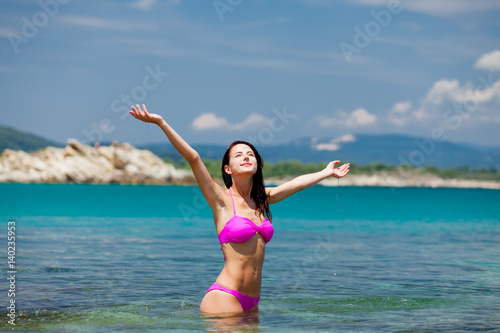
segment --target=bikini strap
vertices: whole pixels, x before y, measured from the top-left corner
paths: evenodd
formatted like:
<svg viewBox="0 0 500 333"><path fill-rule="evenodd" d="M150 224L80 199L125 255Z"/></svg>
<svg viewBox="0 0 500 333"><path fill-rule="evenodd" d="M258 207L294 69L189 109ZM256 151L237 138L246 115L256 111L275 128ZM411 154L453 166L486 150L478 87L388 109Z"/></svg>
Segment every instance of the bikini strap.
<svg viewBox="0 0 500 333"><path fill-rule="evenodd" d="M230 189L230 188L228 189L231 196L232 201L233 205L234 216L235 215L236 215L235 205L233 195L232 197L232 193Z"/></svg>

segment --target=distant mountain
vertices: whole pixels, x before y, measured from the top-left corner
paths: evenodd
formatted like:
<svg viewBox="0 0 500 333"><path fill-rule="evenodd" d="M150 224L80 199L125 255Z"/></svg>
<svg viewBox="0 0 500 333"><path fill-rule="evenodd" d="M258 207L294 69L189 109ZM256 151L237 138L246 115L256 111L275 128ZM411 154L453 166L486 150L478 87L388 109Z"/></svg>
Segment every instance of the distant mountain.
<svg viewBox="0 0 500 333"><path fill-rule="evenodd" d="M441 168L461 167L466 166L476 168L494 168L500 171L500 147L488 147L476 145L447 142L438 143L429 138L423 138L401 135L382 135L351 134L333 138L318 138L312 137L297 139L285 144L275 145L256 145L264 160L271 163L290 160L297 160L305 163L316 162L326 162L334 159L359 164L370 164L378 162L390 165L408 164L416 167L427 166L435 166ZM0 125L0 152L7 148L15 150L32 151L50 146L63 147L64 145L35 135ZM138 148L147 149L161 157L176 160L182 159L180 155L171 144L166 141L162 143L155 143L138 146ZM202 158L221 160L228 145L208 144L194 144L193 148L197 150Z"/></svg>
<svg viewBox="0 0 500 333"><path fill-rule="evenodd" d="M495 168L500 171L500 147L487 147L474 145L445 142L438 143L430 138L423 138L400 135L349 135L333 138L323 138L319 139L313 137L294 140L287 144L256 146L266 162L276 162L288 160L296 160L307 163L312 162L329 161L335 159L358 164L370 164L378 162L390 165L398 165L405 164L417 167L428 166L435 166L441 168L461 167L466 166L477 168ZM199 144L193 146L203 158L221 159L227 147L227 145ZM143 148L148 149L160 156L177 160L181 158L170 143L144 145Z"/></svg>
<svg viewBox="0 0 500 333"><path fill-rule="evenodd" d="M0 126L0 152L7 148L14 150L22 150L28 152L33 151L47 147L47 146L62 147L63 145L36 135L5 126Z"/></svg>

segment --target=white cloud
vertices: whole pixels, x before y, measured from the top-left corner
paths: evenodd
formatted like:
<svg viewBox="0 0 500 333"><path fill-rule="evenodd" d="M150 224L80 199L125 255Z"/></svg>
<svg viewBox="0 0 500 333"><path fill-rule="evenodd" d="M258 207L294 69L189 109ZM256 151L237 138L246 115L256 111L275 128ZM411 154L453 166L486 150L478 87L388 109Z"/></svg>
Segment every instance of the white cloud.
<svg viewBox="0 0 500 333"><path fill-rule="evenodd" d="M12 29L4 27L0 27L0 37L4 37L6 38L10 37L12 33L18 34L18 32Z"/></svg>
<svg viewBox="0 0 500 333"><path fill-rule="evenodd" d="M351 142L355 142L357 138L353 135L351 134L347 134L340 137L333 139L330 141L326 143L321 143L314 145L314 149L318 150L335 151L340 149L341 147L341 143Z"/></svg>
<svg viewBox="0 0 500 333"><path fill-rule="evenodd" d="M485 87L484 82L478 82L474 88L472 82L467 82L461 86L459 80L451 80L443 79L438 81L437 81L429 91L423 102L424 105L434 105L438 106L449 103L466 103L469 101L474 101L480 104L485 104L500 96L500 92L499 88L500 84L500 80L494 83L492 82ZM487 79L483 77L483 80L487 82Z"/></svg>
<svg viewBox="0 0 500 333"><path fill-rule="evenodd" d="M423 123L429 123L437 124L443 122L451 123L452 117L460 117L467 120L474 113L474 121L483 122L498 122L500 106L500 80L492 83L492 76L480 78L475 84L468 82L461 84L457 79L442 79L435 82L429 90L424 98L413 108L411 102L404 102L396 103L391 110L387 112L385 120L394 125L400 127L412 121L412 125L418 125L414 122Z"/></svg>
<svg viewBox="0 0 500 333"><path fill-rule="evenodd" d="M258 128L262 126L268 126L272 123L270 119L266 117L256 113L252 113L252 114L248 116L248 118L241 123L235 124L233 126L233 130L243 130L247 128Z"/></svg>
<svg viewBox="0 0 500 333"><path fill-rule="evenodd" d="M496 50L489 53L487 53L480 57L476 62L474 66L475 68L493 72L496 71L500 71L500 50Z"/></svg>
<svg viewBox="0 0 500 333"><path fill-rule="evenodd" d="M346 125L350 127L363 126L369 125L374 123L376 120L376 116L372 114L369 113L366 109L362 108L358 108L352 112L346 121Z"/></svg>
<svg viewBox="0 0 500 333"><path fill-rule="evenodd" d="M369 113L366 109L362 108L358 108L350 113L343 111L337 112L335 116L331 117L321 116L317 116L316 120L319 124L319 126L324 128L333 127L342 127L342 126L354 128L355 127L361 127L371 125L375 123L377 117L373 114Z"/></svg>
<svg viewBox="0 0 500 333"><path fill-rule="evenodd" d="M461 88L458 80L441 79L433 84L431 88L428 92L424 100L424 104L429 104L438 105L443 104L444 101L452 100L456 100L463 93L463 89Z"/></svg>
<svg viewBox="0 0 500 333"><path fill-rule="evenodd" d="M191 125L194 129L199 130L206 130L223 129L229 126L227 119L218 116L213 113L206 113L201 115L194 120Z"/></svg>
<svg viewBox="0 0 500 333"><path fill-rule="evenodd" d="M376 125L385 130L393 129L413 131L439 125L444 128L457 126L465 120L468 127L479 127L486 123L500 123L500 79L493 82L493 75L485 76L481 76L474 81L461 82L456 79L441 79L433 83L425 95L418 102L404 101L397 102L383 114L374 115L364 108L358 108L351 112L338 111L332 116L317 116L313 121L322 129L339 128L343 129L348 128L365 129L371 126L370 131ZM338 150L340 146L338 141L334 140L330 142L315 144L316 149L329 150Z"/></svg>
<svg viewBox="0 0 500 333"><path fill-rule="evenodd" d="M416 1L395 1L394 4L400 4L402 9L411 11L440 16L445 16L476 11L482 11L500 9L500 2L497 0L483 0L479 1L463 0L420 0ZM387 8L391 1L383 0L344 0L350 2L370 6L385 7Z"/></svg>
<svg viewBox="0 0 500 333"><path fill-rule="evenodd" d="M196 118L192 123L191 127L198 131L211 130L234 131L242 131L255 129L271 125L271 119L262 115L255 113L250 114L244 121L237 123L231 124L225 117L220 117L213 113L204 113Z"/></svg>
<svg viewBox="0 0 500 333"><path fill-rule="evenodd" d="M409 119L409 112L407 112L411 109L412 103L408 101L404 102L402 102L396 103L393 107L388 113L387 118L389 122L395 125L400 126L406 124Z"/></svg>
<svg viewBox="0 0 500 333"><path fill-rule="evenodd" d="M401 103L396 103L393 108L394 112L397 114L403 114L407 112L411 107L411 102L399 102Z"/></svg>
<svg viewBox="0 0 500 333"><path fill-rule="evenodd" d="M406 117L402 117L406 123L410 119L418 121L423 121L435 118L435 117L443 112L449 106L454 103L459 103L464 100L464 97L470 89L469 87L461 87L459 81L455 79L451 80L447 79L442 79L435 82L429 90L424 98L420 102L416 109L412 110Z"/></svg>

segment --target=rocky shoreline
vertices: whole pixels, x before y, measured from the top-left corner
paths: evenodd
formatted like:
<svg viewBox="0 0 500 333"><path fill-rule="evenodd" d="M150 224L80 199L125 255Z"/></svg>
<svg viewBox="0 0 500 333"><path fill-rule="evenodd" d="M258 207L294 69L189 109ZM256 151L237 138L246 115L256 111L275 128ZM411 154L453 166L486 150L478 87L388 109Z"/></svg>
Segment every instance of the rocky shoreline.
<svg viewBox="0 0 500 333"><path fill-rule="evenodd" d="M119 145L115 142L112 146L100 146L92 147L81 143L74 139L69 139L65 148L48 147L42 150L30 153L5 149L0 157L0 182L31 183L77 183L110 184L114 183L123 184L191 184L196 182L191 171L175 169L173 165L165 163L162 159L147 150L139 150L126 143Z"/></svg>
<svg viewBox="0 0 500 333"><path fill-rule="evenodd" d="M0 183L10 182L17 183L80 183L103 184L153 184L157 185L180 184L196 184L194 176L190 170L177 169L171 164L166 163L159 157L147 150L140 150L126 143L119 145L115 143L110 146L100 146L92 147L81 143L74 139L69 139L65 148L48 147L42 150L30 153L5 149L0 157ZM444 179L437 176L416 171L410 174L381 172L374 175L350 175L339 182L335 179L328 179L319 183L325 186L362 186L399 187L430 187L473 188L500 189L500 182L462 179ZM289 179L266 179L266 185L277 185Z"/></svg>
<svg viewBox="0 0 500 333"><path fill-rule="evenodd" d="M331 179L323 181L322 184L326 186L340 186L376 186L396 188L401 187L418 187L441 188L472 188L495 189L500 189L500 182L464 179L455 179L457 178L446 179L430 174L416 174L408 176L396 173L394 174L383 172L377 175L356 175L352 177L343 178L339 183L336 179Z"/></svg>
<svg viewBox="0 0 500 333"><path fill-rule="evenodd" d="M402 173L392 173L383 172L373 175L355 174L357 175L349 175L339 181L333 178L323 180L320 184L324 186L345 186L388 187L394 188L409 187L446 188L471 188L494 189L500 189L500 182L463 179L446 179L438 177L434 175L417 173L410 175L406 175ZM267 179L265 185L279 185L288 179Z"/></svg>

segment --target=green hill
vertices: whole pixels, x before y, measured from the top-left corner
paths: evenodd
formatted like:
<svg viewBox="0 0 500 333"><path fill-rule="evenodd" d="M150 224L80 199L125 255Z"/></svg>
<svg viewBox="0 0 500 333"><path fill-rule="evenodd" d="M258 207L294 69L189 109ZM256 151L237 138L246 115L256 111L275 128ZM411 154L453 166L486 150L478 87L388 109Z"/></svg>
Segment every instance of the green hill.
<svg viewBox="0 0 500 333"><path fill-rule="evenodd" d="M4 126L0 126L0 152L7 148L14 150L22 150L28 152L33 151L44 148L48 146L63 147L63 145L55 142L30 133L25 132L21 131L8 127Z"/></svg>

